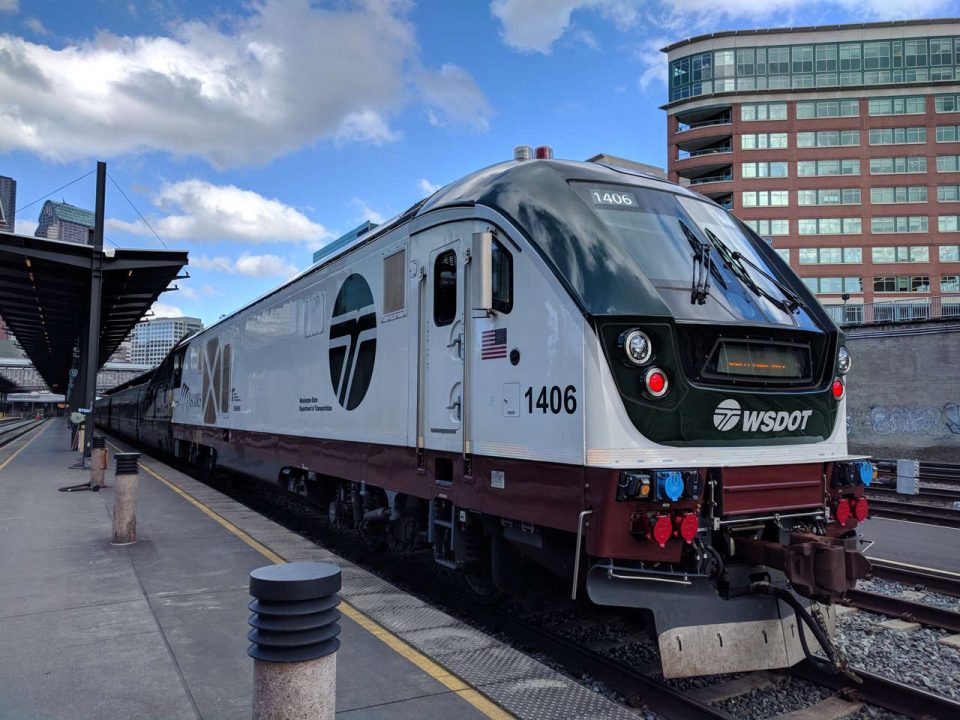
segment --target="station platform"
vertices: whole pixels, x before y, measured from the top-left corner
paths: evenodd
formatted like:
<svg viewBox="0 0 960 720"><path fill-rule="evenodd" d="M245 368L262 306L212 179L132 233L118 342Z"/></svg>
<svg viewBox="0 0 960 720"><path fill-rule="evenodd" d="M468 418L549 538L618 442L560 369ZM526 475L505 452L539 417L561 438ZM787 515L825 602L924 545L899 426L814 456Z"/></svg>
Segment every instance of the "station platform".
<svg viewBox="0 0 960 720"><path fill-rule="evenodd" d="M58 492L57 488L88 481L89 470L68 469L80 456L68 450L69 430L64 420L50 420L38 430L0 449L0 718L192 718L243 718L251 714L253 662L247 655L248 575L253 568L277 562L307 560L335 563L342 568L341 647L337 657L337 717L345 719L418 718L627 719L638 715L403 591L155 459L143 456L138 490L137 543L123 548L110 545L114 494L110 486L99 492ZM121 448L109 438L111 456ZM112 459L106 482L112 486Z"/></svg>

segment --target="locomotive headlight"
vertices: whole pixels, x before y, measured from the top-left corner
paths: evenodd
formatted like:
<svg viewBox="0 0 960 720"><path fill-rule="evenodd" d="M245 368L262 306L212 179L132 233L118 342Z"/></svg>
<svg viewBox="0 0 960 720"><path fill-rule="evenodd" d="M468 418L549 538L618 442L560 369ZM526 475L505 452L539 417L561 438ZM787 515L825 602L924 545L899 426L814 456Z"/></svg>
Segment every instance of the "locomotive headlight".
<svg viewBox="0 0 960 720"><path fill-rule="evenodd" d="M848 350L845 346L840 346L838 353L838 369L841 375L846 375L849 371L852 364L852 360Z"/></svg>
<svg viewBox="0 0 960 720"><path fill-rule="evenodd" d="M628 361L638 366L643 365L649 361L652 355L652 344L649 337L640 330L635 329L627 332L621 336L622 344Z"/></svg>

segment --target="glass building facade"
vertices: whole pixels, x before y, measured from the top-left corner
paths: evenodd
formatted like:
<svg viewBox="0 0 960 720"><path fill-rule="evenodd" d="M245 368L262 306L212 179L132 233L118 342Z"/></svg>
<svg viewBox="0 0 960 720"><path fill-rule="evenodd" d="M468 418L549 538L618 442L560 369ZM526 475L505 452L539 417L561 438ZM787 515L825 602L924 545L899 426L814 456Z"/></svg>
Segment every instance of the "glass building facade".
<svg viewBox="0 0 960 720"><path fill-rule="evenodd" d="M726 32L691 38L665 48L669 64L669 93L667 105L668 178L690 187L726 207L771 243L838 319L857 314L864 303L915 300L921 304L936 295L956 293L960 264L955 249L960 241L960 20L933 20L839 26Z"/></svg>
<svg viewBox="0 0 960 720"><path fill-rule="evenodd" d="M186 335L196 333L204 327L200 318L182 317L175 318L156 318L140 321L134 328L130 337L130 361L135 364L154 366L159 365L176 343Z"/></svg>

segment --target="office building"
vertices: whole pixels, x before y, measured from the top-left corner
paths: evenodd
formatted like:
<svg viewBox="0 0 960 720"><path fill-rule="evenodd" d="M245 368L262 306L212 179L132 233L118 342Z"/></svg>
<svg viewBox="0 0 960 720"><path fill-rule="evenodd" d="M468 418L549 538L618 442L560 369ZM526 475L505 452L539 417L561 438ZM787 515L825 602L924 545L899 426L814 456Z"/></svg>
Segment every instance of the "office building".
<svg viewBox="0 0 960 720"><path fill-rule="evenodd" d="M16 190L17 184L14 179L4 176L0 176L0 231L15 233L16 199Z"/></svg>
<svg viewBox="0 0 960 720"><path fill-rule="evenodd" d="M858 25L721 32L687 39L664 48L669 60L669 101L663 108L667 113L668 176L724 205L771 242L837 319L857 320L865 303L900 300L921 310L931 304L928 298L960 292L960 19L871 23Z"/></svg>
<svg viewBox="0 0 960 720"><path fill-rule="evenodd" d="M129 359L131 363L138 365L156 366L163 360L176 343L186 335L192 334L204 328L200 318L184 317L171 318L160 317L142 320L134 327L130 337L130 350Z"/></svg>
<svg viewBox="0 0 960 720"><path fill-rule="evenodd" d="M84 244L89 244L91 232L94 227L94 212L61 202L48 201L43 204L38 220L38 225L34 236L55 240Z"/></svg>

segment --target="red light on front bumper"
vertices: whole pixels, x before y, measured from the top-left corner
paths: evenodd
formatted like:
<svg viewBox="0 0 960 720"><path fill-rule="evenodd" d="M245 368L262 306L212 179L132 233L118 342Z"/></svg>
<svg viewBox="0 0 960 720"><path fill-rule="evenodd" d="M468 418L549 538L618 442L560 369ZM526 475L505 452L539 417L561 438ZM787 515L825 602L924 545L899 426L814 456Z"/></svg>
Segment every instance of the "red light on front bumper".
<svg viewBox="0 0 960 720"><path fill-rule="evenodd" d="M867 518L869 511L869 505L866 499L862 497L855 502L854 515L859 522L863 522Z"/></svg>
<svg viewBox="0 0 960 720"><path fill-rule="evenodd" d="M679 521L679 532L684 541L690 544L695 538L697 534L699 525L698 519L696 515L692 513L685 513Z"/></svg>
<svg viewBox="0 0 960 720"><path fill-rule="evenodd" d="M851 516L851 510L850 503L845 499L840 499L836 507L834 515L837 522L845 527Z"/></svg>
<svg viewBox="0 0 960 720"><path fill-rule="evenodd" d="M666 544L673 534L673 525L669 516L664 515L657 518L652 531L653 538L662 549Z"/></svg>
<svg viewBox="0 0 960 720"><path fill-rule="evenodd" d="M832 393L835 399L840 400L844 396L845 388L843 382L838 378L834 380L832 387Z"/></svg>

